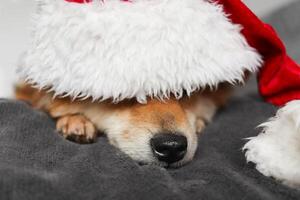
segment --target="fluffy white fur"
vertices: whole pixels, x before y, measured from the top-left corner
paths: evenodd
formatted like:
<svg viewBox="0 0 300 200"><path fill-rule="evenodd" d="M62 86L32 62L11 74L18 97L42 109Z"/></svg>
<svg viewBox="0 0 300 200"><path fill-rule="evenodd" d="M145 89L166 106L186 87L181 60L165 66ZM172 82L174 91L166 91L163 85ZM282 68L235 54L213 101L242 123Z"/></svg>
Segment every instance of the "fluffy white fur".
<svg viewBox="0 0 300 200"><path fill-rule="evenodd" d="M69 95L75 97L92 97L96 99L111 99L115 101L135 97L141 102L145 102L147 95L163 99L173 93L180 98L184 89L189 93L200 87L215 86L220 82L225 81L231 82L242 81L244 70L254 71L261 65L261 59L257 52L249 46L240 31L241 27L232 23L224 13L222 7L206 0L133 0L129 3L118 0L95 1L91 3L83 4L69 3L62 0L39 0L39 11L35 18L35 25L31 48L27 52L19 71L29 82L34 83L39 87L50 87L59 95Z"/></svg>
<svg viewBox="0 0 300 200"><path fill-rule="evenodd" d="M278 111L277 115L268 122L261 125L264 128L262 133L258 136L251 139L245 146L247 160L255 163L258 170L266 176L270 176L282 181L287 185L300 187L300 101L293 101Z"/></svg>

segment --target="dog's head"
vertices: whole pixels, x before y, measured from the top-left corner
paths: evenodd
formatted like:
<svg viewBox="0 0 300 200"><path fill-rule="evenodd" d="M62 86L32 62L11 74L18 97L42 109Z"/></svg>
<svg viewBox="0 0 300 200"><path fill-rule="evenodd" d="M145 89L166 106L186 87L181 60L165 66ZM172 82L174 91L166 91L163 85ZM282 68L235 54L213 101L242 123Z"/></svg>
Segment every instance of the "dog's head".
<svg viewBox="0 0 300 200"><path fill-rule="evenodd" d="M101 123L99 126L105 127L104 130L111 144L115 146L135 160L141 163L154 163L163 166L167 166L176 167L186 163L192 159L195 153L197 146L197 130L204 127L204 118L210 118L215 109L214 105L209 99L190 99L186 101L182 100L171 99L164 102L157 100L149 100L147 104L141 104L136 102L124 103L116 105L103 105L101 114L97 113L97 109L93 109L93 116L102 115L95 121ZM203 114L200 118L196 114Z"/></svg>
<svg viewBox="0 0 300 200"><path fill-rule="evenodd" d="M197 146L197 133L201 132L204 127L205 123L211 119L216 109L226 99L228 92L227 87L219 87L220 90L213 93L207 92L203 92L194 94L190 97L184 97L180 99L172 98L162 101L155 99L148 99L147 104L141 104L134 100L122 101L122 103L114 104L109 101L105 102L93 102L89 99L83 101L79 100L72 101L69 97L61 98L53 98L53 94L38 90L26 84L18 87L16 91L17 98L31 103L33 107L48 111L51 116L58 119L57 125L59 131L69 130L70 134L74 134L72 127L78 132L78 127L83 127L82 134L86 131L87 137L96 135L95 128L86 129L88 122L90 126L95 126L98 130L106 132L109 142L115 146L135 160L141 163L152 163L164 166L176 167L184 164L193 159ZM67 138L67 131L63 134ZM75 115L79 115L77 119ZM62 125L67 127L60 127Z"/></svg>
<svg viewBox="0 0 300 200"><path fill-rule="evenodd" d="M120 112L115 112L109 119L107 123L109 123L105 131L110 142L135 160L142 163L154 163L165 166L166 165L177 166L187 162L193 158L197 145L197 139L195 125L195 120L194 116L186 111L178 101L174 100L170 100L166 102L161 102L156 100L152 100L145 104L133 103L125 109Z"/></svg>

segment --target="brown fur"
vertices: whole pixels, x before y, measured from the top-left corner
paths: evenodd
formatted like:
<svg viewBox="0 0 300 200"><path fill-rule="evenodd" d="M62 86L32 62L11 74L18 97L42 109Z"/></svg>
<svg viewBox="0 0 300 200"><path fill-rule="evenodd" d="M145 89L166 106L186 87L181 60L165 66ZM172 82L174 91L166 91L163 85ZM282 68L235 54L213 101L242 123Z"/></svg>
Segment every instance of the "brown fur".
<svg viewBox="0 0 300 200"><path fill-rule="evenodd" d="M198 110L199 105L210 103L217 108L224 106L231 94L232 86L228 84L221 84L217 90L213 91L204 90L204 91L195 93L190 97L186 97L181 100L177 100L173 98L164 102L159 101L154 99L150 99L147 104L140 104L134 100L128 100L118 104L112 104L108 102L94 103L89 99L83 101L77 100L72 101L70 98L53 98L53 95L36 89L27 84L20 84L16 89L16 98L28 102L35 108L43 110L49 113L53 118L57 118L58 120L67 116L73 116L67 123L71 124L79 121L74 116L78 115L78 118L82 118L85 108L92 105L100 105L105 112L112 112L121 114L128 111L130 119L134 125L138 126L147 123L159 127L164 130L171 130L180 125L181 124L187 123L187 114L184 110L189 110L192 112L197 112L197 117L206 122L210 121L209 117L206 117L206 113L201 113L201 110Z"/></svg>
<svg viewBox="0 0 300 200"><path fill-rule="evenodd" d="M33 107L44 111L57 120L57 130L67 139L80 143L90 143L95 141L99 132L106 132L109 139L110 143L118 147L123 148L134 145L143 138L160 133L179 133L185 135L192 142L196 140L195 135L196 132L200 133L208 122L210 122L214 114L218 108L224 106L231 94L232 86L228 84L221 84L217 90L213 91L206 90L194 93L191 97L185 97L179 100L172 98L164 102L154 99L149 99L147 104L140 104L134 100L127 100L117 104L113 104L108 101L102 102L93 102L89 99L83 101L57 97L53 99L53 94L38 90L26 84L20 84L16 89L16 98L30 103ZM135 149L125 149L131 157L135 157ZM186 159L190 160L193 155L191 155ZM124 143L128 143L123 147Z"/></svg>

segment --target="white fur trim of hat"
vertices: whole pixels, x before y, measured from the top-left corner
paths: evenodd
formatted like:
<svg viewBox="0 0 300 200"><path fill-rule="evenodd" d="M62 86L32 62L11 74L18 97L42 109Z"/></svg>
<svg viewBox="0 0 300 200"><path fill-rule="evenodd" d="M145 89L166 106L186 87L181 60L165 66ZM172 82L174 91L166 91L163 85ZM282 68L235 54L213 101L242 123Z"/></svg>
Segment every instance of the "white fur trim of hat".
<svg viewBox="0 0 300 200"><path fill-rule="evenodd" d="M63 95L78 98L90 97L96 100L111 99L116 102L129 98L135 98L141 103L146 102L147 96L162 99L167 98L173 94L179 98L184 91L188 94L200 88L217 86L221 82L227 82L234 83L243 80L243 75L245 71L255 72L262 63L261 57L254 48L250 47L245 38L241 33L242 26L232 23L224 12L221 5L205 0L134 0L127 2L117 0L95 1L88 3L73 3L62 0L39 0L38 11L34 18L33 36L31 46L25 55L19 68L19 72L24 79L40 88L50 88L57 95Z"/></svg>

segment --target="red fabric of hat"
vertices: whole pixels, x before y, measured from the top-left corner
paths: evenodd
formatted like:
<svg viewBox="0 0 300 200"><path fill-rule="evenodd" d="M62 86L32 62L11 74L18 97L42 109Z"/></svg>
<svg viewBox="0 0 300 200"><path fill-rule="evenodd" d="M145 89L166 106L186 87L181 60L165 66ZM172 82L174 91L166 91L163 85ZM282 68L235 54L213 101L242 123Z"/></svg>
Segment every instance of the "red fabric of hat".
<svg viewBox="0 0 300 200"><path fill-rule="evenodd" d="M300 66L288 56L284 45L275 32L272 27L264 23L257 17L239 0L217 0L218 3L222 4L225 10L229 14L229 18L235 23L240 24L244 27L242 32L251 46L257 49L263 57L265 63L258 76L259 82L259 89L261 94L265 99L267 101L276 105L282 105L292 100L300 99Z"/></svg>

